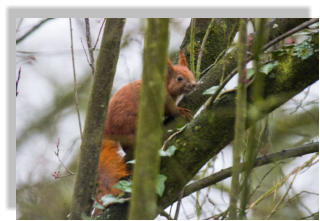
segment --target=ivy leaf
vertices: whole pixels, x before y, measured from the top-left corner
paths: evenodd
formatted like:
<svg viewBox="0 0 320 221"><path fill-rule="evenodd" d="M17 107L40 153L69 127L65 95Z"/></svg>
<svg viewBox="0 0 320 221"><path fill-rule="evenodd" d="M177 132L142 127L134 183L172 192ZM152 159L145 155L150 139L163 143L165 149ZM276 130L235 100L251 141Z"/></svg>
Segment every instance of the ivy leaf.
<svg viewBox="0 0 320 221"><path fill-rule="evenodd" d="M274 61L274 62L269 63L265 65L264 65L260 68L260 72L265 74L268 75L273 69L275 67L279 65L279 62L278 61ZM249 79L255 74L255 70L253 68L249 68L248 70L247 68L247 79Z"/></svg>
<svg viewBox="0 0 320 221"><path fill-rule="evenodd" d="M106 206L110 204L117 203L123 203L127 200L126 199L120 198L117 197L112 195L113 194L106 194L108 195L103 195L105 196L101 197L101 202L102 202L104 206Z"/></svg>
<svg viewBox="0 0 320 221"><path fill-rule="evenodd" d="M120 191L131 193L132 191L132 185L131 181L124 180L120 180L118 183L113 186L113 187L122 190Z"/></svg>
<svg viewBox="0 0 320 221"><path fill-rule="evenodd" d="M162 157L172 157L170 156L174 155L174 154L176 150L178 148L173 145L170 146L166 149L168 150L163 151L165 150L160 149L159 151L159 155Z"/></svg>
<svg viewBox="0 0 320 221"><path fill-rule="evenodd" d="M294 55L304 60L310 57L314 53L313 48L310 42L311 41L311 37L308 37L307 39L300 43L295 46L294 49L295 49L293 55Z"/></svg>
<svg viewBox="0 0 320 221"><path fill-rule="evenodd" d="M219 86L214 86L212 87L211 87L203 92L203 95L213 95L215 93Z"/></svg>
<svg viewBox="0 0 320 221"><path fill-rule="evenodd" d="M158 174L157 178L156 193L161 197L163 195L165 188L165 182L167 179L168 178L164 175L160 174Z"/></svg>
<svg viewBox="0 0 320 221"><path fill-rule="evenodd" d="M247 79L250 79L255 73L254 69L253 68L249 68L248 70L247 68Z"/></svg>
<svg viewBox="0 0 320 221"><path fill-rule="evenodd" d="M260 71L265 74L268 75L273 69L275 67L279 65L279 62L278 61L274 61L276 62L269 63L261 67Z"/></svg>

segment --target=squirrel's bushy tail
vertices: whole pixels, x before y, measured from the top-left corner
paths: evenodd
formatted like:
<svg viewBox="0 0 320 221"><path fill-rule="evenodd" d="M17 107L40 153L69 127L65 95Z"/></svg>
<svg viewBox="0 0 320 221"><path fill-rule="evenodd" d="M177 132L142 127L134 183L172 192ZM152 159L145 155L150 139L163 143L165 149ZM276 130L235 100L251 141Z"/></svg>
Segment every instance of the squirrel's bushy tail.
<svg viewBox="0 0 320 221"><path fill-rule="evenodd" d="M107 194L117 195L121 193L121 190L112 187L120 180L120 179L129 175L129 173L126 167L126 164L123 159L118 152L118 145L115 141L103 138L100 156L99 161L97 178L96 197L96 201L100 202L101 197Z"/></svg>

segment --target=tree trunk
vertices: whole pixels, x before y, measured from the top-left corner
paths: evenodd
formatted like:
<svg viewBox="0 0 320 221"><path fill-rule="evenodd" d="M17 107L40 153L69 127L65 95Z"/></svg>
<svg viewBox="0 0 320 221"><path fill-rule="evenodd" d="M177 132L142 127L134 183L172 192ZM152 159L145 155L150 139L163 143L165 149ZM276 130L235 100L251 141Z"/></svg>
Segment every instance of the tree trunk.
<svg viewBox="0 0 320 221"><path fill-rule="evenodd" d="M113 81L118 59L120 47L120 42L125 21L125 19L108 19L105 26L96 66L96 71L94 75L94 80L89 98L88 107L82 141L80 148L80 158L77 171L72 201L71 212L70 219L82 219L82 215L89 216L92 204L92 197L95 193L97 169L101 145L105 123L105 117Z"/></svg>
<svg viewBox="0 0 320 221"><path fill-rule="evenodd" d="M148 19L148 26L145 35L145 41L143 59L143 67L142 84L140 94L137 133L135 149L135 158L136 162L134 166L133 181L133 188L132 197L130 201L129 219L151 219L156 216L157 208L156 188L160 162L160 158L158 151L162 143L162 120L164 115L164 111L166 80L166 67L168 48L168 19Z"/></svg>

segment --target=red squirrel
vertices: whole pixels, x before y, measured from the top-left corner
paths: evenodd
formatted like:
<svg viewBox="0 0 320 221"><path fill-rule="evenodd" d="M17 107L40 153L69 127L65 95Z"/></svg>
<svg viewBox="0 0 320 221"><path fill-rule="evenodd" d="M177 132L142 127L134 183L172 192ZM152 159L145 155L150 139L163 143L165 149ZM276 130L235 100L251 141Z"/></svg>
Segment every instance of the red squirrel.
<svg viewBox="0 0 320 221"><path fill-rule="evenodd" d="M107 194L118 195L122 191L113 187L120 179L130 175L126 165L125 161L132 159L135 140L139 98L139 93L141 85L141 80L137 80L122 87L111 99L108 106L105 129L104 134L99 161L97 180L96 197L96 201L100 202L101 197ZM176 106L176 100L179 95L188 93L195 87L196 83L193 74L188 68L184 53L180 50L178 65L173 65L168 58L167 91L165 106L165 116L173 116L182 115L191 121L192 117L190 110ZM125 159L118 154L119 143L126 154Z"/></svg>

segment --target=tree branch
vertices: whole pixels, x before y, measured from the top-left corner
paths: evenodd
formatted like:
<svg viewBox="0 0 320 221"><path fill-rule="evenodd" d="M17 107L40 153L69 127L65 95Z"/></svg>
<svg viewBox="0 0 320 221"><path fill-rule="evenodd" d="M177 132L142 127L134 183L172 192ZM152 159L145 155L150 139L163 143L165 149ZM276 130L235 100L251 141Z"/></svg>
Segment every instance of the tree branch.
<svg viewBox="0 0 320 221"><path fill-rule="evenodd" d="M225 146L231 142L234 136L233 127L235 118L234 114L235 106L235 92L231 91L222 95L219 99L206 109L202 110L200 114L191 122L185 126L184 131L178 134L168 142L168 146L173 145L177 147L174 157L169 158L163 158L161 162L161 173L167 176L165 195L160 200L159 206L165 207L173 203L182 187L187 183L210 158L220 152ZM260 119L284 103L310 85L318 80L318 73L319 69L317 52L305 60L290 54L285 54L278 58L279 64L265 79L265 88L263 96L264 101L260 111L260 115L256 120ZM248 88L248 105L252 104L252 84ZM316 40L313 48L318 49L318 45ZM204 95L199 95L199 100ZM251 125L247 124L247 128Z"/></svg>
<svg viewBox="0 0 320 221"><path fill-rule="evenodd" d="M53 19L54 18L46 18L48 19L44 19L39 22L39 23L34 26L22 36L16 40L16 44L18 44L24 40L30 35L38 29L44 24L49 21Z"/></svg>
<svg viewBox="0 0 320 221"><path fill-rule="evenodd" d="M202 104L208 99L208 95L203 96L202 93L209 88L215 85L219 85L221 79L225 79L229 74L233 72L237 65L237 54L238 49L234 47L230 52L226 54L201 78L194 91L187 95L179 102L179 106L190 109L195 113ZM270 41L284 33L309 20L310 19L275 19L274 23L278 25L278 27L273 29L272 30L269 35L267 41ZM211 64L216 57L212 56L214 57L210 57ZM187 43L182 44L186 47ZM225 47L218 51L221 52ZM205 58L202 58L203 62L204 62ZM203 63L202 66L207 67ZM171 125L176 123L172 122Z"/></svg>
<svg viewBox="0 0 320 221"><path fill-rule="evenodd" d="M78 90L76 74L75 65L74 51L73 42L73 36L72 21L70 17L69 20L70 36L71 48L72 66L73 73L74 87L74 99L77 115L78 119L78 123L80 132L80 136L82 139L82 128L80 114L79 106L78 95Z"/></svg>
<svg viewBox="0 0 320 221"><path fill-rule="evenodd" d="M18 76L16 82L16 98L18 96L19 92L18 91L18 87L21 76L21 65L18 71Z"/></svg>
<svg viewBox="0 0 320 221"><path fill-rule="evenodd" d="M263 50L265 50L271 46L279 42L289 36L306 28L312 24L313 24L320 21L319 20L318 18L313 18L297 26L283 34L275 38L271 41L266 44L263 48Z"/></svg>
<svg viewBox="0 0 320 221"><path fill-rule="evenodd" d="M169 19L153 19L147 20L147 29L145 33L143 60L143 68L142 81L139 102L139 108L137 124L137 130L135 150L135 158L136 162L134 166L132 194L130 202L129 219L151 219L155 217L157 213L157 199L156 190L160 161L158 150L162 142L162 128L161 124L164 114L165 96L166 65L168 50L168 29ZM155 103L155 96L157 98Z"/></svg>
<svg viewBox="0 0 320 221"><path fill-rule="evenodd" d="M319 152L319 141L314 143L306 144L301 146L289 149L284 150L257 158L254 163L254 168L258 167L275 162L295 157L301 156L312 153ZM217 183L232 176L232 167L229 167L211 175L186 186L183 196L185 197L191 194L204 188ZM241 172L245 170L245 163L241 163L239 167Z"/></svg>
<svg viewBox="0 0 320 221"><path fill-rule="evenodd" d="M93 76L95 71L94 68L94 58L92 44L91 38L90 25L89 18L85 18L86 35L86 39L87 43L88 51L90 57L90 61L89 64L91 68L92 72L92 74Z"/></svg>
<svg viewBox="0 0 320 221"><path fill-rule="evenodd" d="M125 21L125 19L108 19L105 27L96 67L96 72L94 76L94 81L91 89L82 141L80 148L80 156L73 194L70 219L81 219L83 214L88 216L90 212L92 204L92 199L90 198L94 195L96 183L96 176L103 132L105 123L106 111L110 95L120 49L120 42Z"/></svg>

